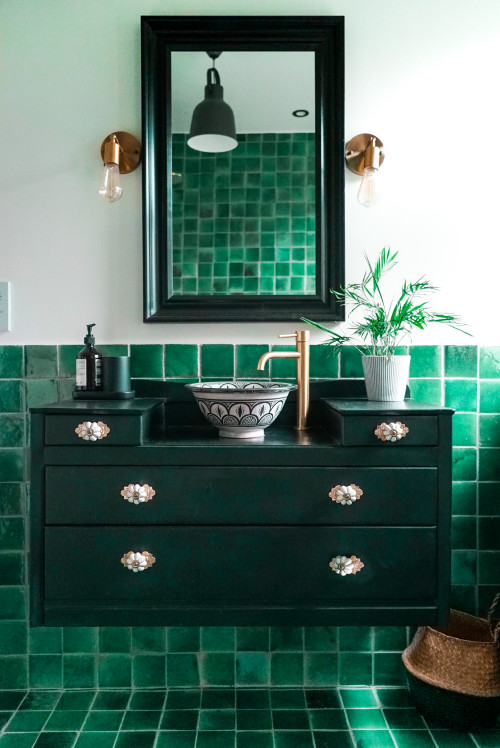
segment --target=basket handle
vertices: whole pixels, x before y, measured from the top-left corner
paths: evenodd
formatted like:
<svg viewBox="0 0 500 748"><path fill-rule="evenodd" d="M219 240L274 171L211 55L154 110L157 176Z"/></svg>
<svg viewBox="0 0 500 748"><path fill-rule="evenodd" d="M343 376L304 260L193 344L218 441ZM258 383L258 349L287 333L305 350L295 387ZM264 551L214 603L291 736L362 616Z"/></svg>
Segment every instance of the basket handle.
<svg viewBox="0 0 500 748"><path fill-rule="evenodd" d="M500 591L495 596L489 610L488 615L488 622L490 629L492 635L497 647L500 647Z"/></svg>

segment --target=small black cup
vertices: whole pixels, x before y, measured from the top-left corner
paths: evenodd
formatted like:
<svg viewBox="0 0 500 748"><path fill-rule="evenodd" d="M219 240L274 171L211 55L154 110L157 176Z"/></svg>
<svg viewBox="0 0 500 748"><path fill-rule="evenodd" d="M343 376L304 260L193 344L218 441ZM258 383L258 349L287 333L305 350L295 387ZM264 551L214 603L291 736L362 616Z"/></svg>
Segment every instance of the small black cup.
<svg viewBox="0 0 500 748"><path fill-rule="evenodd" d="M130 367L130 358L127 356L114 356L110 357L103 357L102 362L102 388L104 393L129 393L131 390Z"/></svg>

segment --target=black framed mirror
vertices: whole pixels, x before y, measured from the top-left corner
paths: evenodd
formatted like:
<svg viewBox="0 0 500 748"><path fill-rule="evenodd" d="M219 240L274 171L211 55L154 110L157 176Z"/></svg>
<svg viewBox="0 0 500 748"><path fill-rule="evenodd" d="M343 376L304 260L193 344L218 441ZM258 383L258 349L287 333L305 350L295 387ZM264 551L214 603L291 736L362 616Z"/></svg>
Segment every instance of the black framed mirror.
<svg viewBox="0 0 500 748"><path fill-rule="evenodd" d="M344 282L344 17L243 16L147 16L142 18L143 214L144 261L144 322L190 321L295 321L304 316L319 320L342 320L343 309L328 290ZM215 118L218 123L205 126Z"/></svg>

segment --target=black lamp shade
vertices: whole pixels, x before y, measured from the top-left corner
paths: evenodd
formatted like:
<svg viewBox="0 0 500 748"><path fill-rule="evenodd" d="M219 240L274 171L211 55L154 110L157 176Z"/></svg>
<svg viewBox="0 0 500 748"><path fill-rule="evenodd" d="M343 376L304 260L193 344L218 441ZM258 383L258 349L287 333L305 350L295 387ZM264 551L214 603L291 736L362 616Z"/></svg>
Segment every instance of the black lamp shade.
<svg viewBox="0 0 500 748"><path fill-rule="evenodd" d="M223 88L220 84L220 78L216 68L210 68L207 72L207 84L205 88L205 99L194 108L189 136L187 142L190 147L199 151L216 153L233 150L237 146L235 121L232 109L223 99ZM215 74L215 82L211 81L211 74Z"/></svg>

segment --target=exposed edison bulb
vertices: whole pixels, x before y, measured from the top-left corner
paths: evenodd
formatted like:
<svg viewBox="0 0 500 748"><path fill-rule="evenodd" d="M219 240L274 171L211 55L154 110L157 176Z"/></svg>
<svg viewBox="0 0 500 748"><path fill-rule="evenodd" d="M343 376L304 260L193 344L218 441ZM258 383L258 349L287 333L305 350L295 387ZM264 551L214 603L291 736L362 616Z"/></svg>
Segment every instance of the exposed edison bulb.
<svg viewBox="0 0 500 748"><path fill-rule="evenodd" d="M122 189L120 181L120 173L118 164L111 162L105 163L101 183L99 189L99 195L110 202L113 202L121 198L122 193Z"/></svg>
<svg viewBox="0 0 500 748"><path fill-rule="evenodd" d="M376 177L378 169L374 167L365 167L357 197L359 203L365 207L370 207L377 203L379 199L378 181Z"/></svg>

